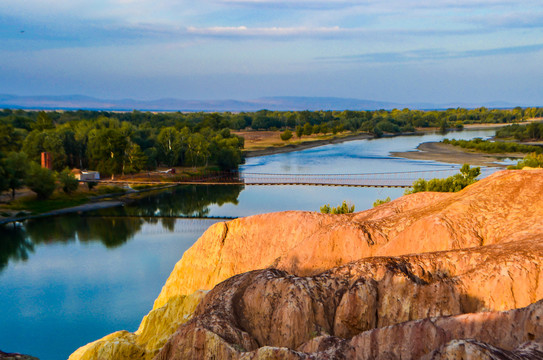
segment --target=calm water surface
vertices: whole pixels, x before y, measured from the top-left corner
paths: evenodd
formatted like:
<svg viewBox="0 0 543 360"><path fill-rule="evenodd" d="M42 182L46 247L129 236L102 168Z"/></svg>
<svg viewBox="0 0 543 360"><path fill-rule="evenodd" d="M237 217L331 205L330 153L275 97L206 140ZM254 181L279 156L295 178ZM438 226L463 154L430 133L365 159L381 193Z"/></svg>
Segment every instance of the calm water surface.
<svg viewBox="0 0 543 360"><path fill-rule="evenodd" d="M282 210L317 210L324 204L338 205L342 200L349 200L360 210L371 208L375 199L401 196L405 189L295 186L185 186L163 193L151 194L136 204L84 214L76 214L32 221L0 228L0 307L2 314L0 325L0 350L27 353L45 360L65 359L78 347L118 330L135 331L144 315L148 312L175 263L214 220L188 220L169 218L177 215L235 217ZM389 152L414 150L421 142L442 140L443 134L353 141L290 153L248 159L241 170L248 173L297 173L308 174L331 173L366 173L458 169L456 165L389 157ZM448 133L445 137L461 139L493 136L493 130Z"/></svg>

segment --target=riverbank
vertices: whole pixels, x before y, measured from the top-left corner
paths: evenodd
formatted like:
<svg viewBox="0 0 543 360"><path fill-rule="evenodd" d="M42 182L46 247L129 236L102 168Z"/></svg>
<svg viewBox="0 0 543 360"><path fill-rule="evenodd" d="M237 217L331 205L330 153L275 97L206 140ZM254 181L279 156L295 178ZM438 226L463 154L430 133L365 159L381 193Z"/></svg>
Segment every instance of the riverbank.
<svg viewBox="0 0 543 360"><path fill-rule="evenodd" d="M269 155L292 152L299 151L311 148L332 144L343 143L341 142L374 138L374 136L368 133L362 133L336 137L332 137L328 139L322 139L302 141L297 143L276 144L263 149L253 150L247 150L243 152L246 158Z"/></svg>
<svg viewBox="0 0 543 360"><path fill-rule="evenodd" d="M467 163L471 165L500 167L504 168L508 166L500 162L507 158L522 159L525 154L519 153L489 154L472 151L448 144L437 142L427 142L419 145L416 151L398 152L392 152L390 156L406 158L414 160L429 160L448 163L461 164Z"/></svg>
<svg viewBox="0 0 543 360"><path fill-rule="evenodd" d="M281 131L239 131L233 133L244 138L245 142L244 156L247 158L293 152L326 145L340 143L347 141L370 139L376 138L374 134L366 133L349 134L347 133L332 135L316 135L304 136L305 140L298 140L282 141L280 138ZM464 125L463 129L448 129L452 132L467 130L488 130L497 129L505 126L512 125L509 123L494 123L490 124L468 124ZM438 128L417 128L415 132L411 132L392 134L385 134L384 137L395 136L409 136L435 132L441 130ZM517 124L524 125L534 121L538 121L541 119L532 119Z"/></svg>
<svg viewBox="0 0 543 360"><path fill-rule="evenodd" d="M141 193L146 193L152 191L158 191L177 186L175 185L167 185L165 186L148 188L139 190L132 190L127 192L114 194L106 194L92 197L86 200L89 202L80 205L67 207L44 212L37 214L30 214L22 211L23 214L14 216L0 217L0 225L9 223L22 221L36 218L62 215L70 213L74 213L85 212L120 206L130 203L138 198Z"/></svg>

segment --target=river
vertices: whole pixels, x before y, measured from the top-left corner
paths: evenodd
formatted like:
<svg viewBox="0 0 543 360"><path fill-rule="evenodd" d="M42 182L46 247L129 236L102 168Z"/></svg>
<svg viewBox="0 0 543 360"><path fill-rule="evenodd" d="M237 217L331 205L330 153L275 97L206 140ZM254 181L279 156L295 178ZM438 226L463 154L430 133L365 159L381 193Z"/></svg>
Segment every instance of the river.
<svg viewBox="0 0 543 360"><path fill-rule="evenodd" d="M180 215L237 217L282 210L303 210L318 211L323 204L338 205L343 199L352 202L358 211L370 208L376 199L401 197L405 189L307 186L182 186L166 192L148 195L136 204L86 213L38 219L0 227L0 308L3 312L0 327L0 350L25 353L47 360L65 359L80 346L118 330L135 331L144 315L148 312L174 265L194 242L215 220L187 220L171 217ZM441 170L448 169L456 171L457 165L390 157L389 152L414 150L421 142L442 140L441 133L346 142L293 152L247 159L240 169L243 173L327 174L334 173L344 174ZM448 133L445 137L460 139L487 138L494 134L493 129Z"/></svg>

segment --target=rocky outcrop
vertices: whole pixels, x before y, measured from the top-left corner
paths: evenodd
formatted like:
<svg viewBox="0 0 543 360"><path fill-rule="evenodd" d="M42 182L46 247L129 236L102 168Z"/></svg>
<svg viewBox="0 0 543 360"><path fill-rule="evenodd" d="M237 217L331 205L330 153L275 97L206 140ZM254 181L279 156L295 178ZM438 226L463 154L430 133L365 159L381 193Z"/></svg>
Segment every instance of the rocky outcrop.
<svg viewBox="0 0 543 360"><path fill-rule="evenodd" d="M171 296L189 294L200 289L210 289L219 282L240 273L270 266L299 275L310 275L363 258L373 256L386 256L474 247L518 240L530 235L543 234L543 170L528 171L502 171L478 182L458 193L417 193L360 213L341 215L328 215L316 213L293 211L252 216L214 225L187 251L176 265L155 303L155 309L165 304Z"/></svg>
<svg viewBox="0 0 543 360"><path fill-rule="evenodd" d="M27 355L25 355L17 353L6 353L0 350L0 360L39 360L38 358Z"/></svg>
<svg viewBox="0 0 543 360"><path fill-rule="evenodd" d="M419 358L425 355L428 359L481 358L516 359L520 356L537 356L541 350L539 335L531 336L515 328L520 320L536 329L541 320L536 317L524 317L528 312L537 313L543 305L535 302L543 298L541 266L543 258L543 170L529 171L502 171L457 193L421 193L410 195L361 213L334 215L292 211L254 216L214 225L185 253L172 272L149 314L136 333L118 332L79 349L69 359L152 359L156 354L156 359L264 359ZM493 328L499 325L516 334L509 338ZM206 295L195 291L213 289Z"/></svg>
<svg viewBox="0 0 543 360"><path fill-rule="evenodd" d="M131 360L135 359L148 360L152 359L175 332L180 325L191 319L196 307L206 294L204 291L199 291L187 296L176 296L171 298L166 305L158 309L153 310L147 315L143 319L138 330L134 334L127 331L119 331L84 346L75 351L69 358L69 360L113 359L120 360Z"/></svg>
<svg viewBox="0 0 543 360"><path fill-rule="evenodd" d="M434 357L459 351L460 345L445 345L453 339L474 339L488 345L466 344L462 345L468 352L485 351L492 355L492 347L511 352L526 341L543 342L543 301L524 310L509 310L530 305L543 297L543 273L538 265L543 259L543 241L529 239L521 242L483 247L473 250L460 250L399 257L379 257L360 260L311 277L298 277L276 269L254 271L233 277L216 286L197 308L194 318L181 327L159 354L157 359L260 358L258 352L263 348L302 353L293 358L322 357L325 352L333 358L380 359L417 359L443 347ZM501 314L495 310L508 310Z"/></svg>

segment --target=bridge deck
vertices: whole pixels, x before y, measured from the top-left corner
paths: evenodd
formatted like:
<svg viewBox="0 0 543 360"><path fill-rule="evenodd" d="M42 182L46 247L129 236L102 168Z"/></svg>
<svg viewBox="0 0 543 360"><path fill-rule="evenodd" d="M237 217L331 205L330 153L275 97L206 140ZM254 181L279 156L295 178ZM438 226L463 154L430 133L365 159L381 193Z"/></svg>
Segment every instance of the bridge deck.
<svg viewBox="0 0 543 360"><path fill-rule="evenodd" d="M156 185L161 184L206 185L234 185L257 186L283 185L328 186L367 187L398 188L407 188L412 186L413 182L421 178L427 180L435 178L444 178L458 173L459 167L450 167L452 168L424 171L397 172L381 173L349 174L284 174L236 172L232 173L222 173L208 174L202 177L183 180L173 178L169 181L159 180L128 179L118 180L102 180L96 181L103 183L134 184L143 184ZM481 168L482 177L486 176L496 171L496 168Z"/></svg>

